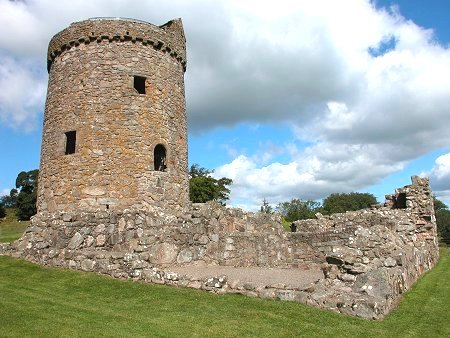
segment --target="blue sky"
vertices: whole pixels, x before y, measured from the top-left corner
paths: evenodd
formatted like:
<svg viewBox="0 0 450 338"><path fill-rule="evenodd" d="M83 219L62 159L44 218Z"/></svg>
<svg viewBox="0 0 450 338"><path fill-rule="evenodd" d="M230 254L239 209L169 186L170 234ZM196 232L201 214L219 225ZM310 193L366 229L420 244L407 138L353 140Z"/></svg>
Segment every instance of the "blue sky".
<svg viewBox="0 0 450 338"><path fill-rule="evenodd" d="M0 40L0 193L7 193L14 185L18 172L38 168L46 84L46 48L51 37L72 22L98 16L131 17L159 25L179 16L183 20L188 50L188 65L185 77L189 133L189 162L215 170L215 175L233 178L230 204L255 210L265 197L273 205L292 198L321 199L334 192L371 192L381 201L396 188L410 183L410 176L415 174L428 175L436 196L450 203L450 58L449 1L390 0L302 1L159 1L48 1L0 1L0 23L6 29Z"/></svg>

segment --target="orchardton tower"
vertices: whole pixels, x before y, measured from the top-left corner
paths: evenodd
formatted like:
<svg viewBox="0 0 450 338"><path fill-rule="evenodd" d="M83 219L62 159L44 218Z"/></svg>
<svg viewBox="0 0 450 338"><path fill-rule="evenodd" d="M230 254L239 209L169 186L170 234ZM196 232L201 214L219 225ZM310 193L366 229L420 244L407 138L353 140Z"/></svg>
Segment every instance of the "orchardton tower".
<svg viewBox="0 0 450 338"><path fill-rule="evenodd" d="M188 204L187 139L184 86L184 74L186 66L185 37L180 19L170 21L164 25L158 26L135 20L107 18L96 18L74 23L54 36L50 42L48 52L49 83L45 110L37 206L39 211L106 209L145 208L150 205L172 208L184 207Z"/></svg>

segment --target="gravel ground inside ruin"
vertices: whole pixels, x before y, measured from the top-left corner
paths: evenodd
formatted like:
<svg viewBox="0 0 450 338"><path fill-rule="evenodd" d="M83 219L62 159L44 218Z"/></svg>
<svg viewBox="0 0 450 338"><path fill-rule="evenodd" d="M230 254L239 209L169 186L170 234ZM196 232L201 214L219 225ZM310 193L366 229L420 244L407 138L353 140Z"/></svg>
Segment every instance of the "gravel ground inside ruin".
<svg viewBox="0 0 450 338"><path fill-rule="evenodd" d="M200 266L190 265L192 266L172 267L166 270L184 275L194 279L203 279L212 277L227 276L227 280L229 284L233 282L249 282L257 286L267 286L275 284L283 284L299 288L305 288L320 279L324 277L321 269L288 269L274 268L252 267L209 266Z"/></svg>

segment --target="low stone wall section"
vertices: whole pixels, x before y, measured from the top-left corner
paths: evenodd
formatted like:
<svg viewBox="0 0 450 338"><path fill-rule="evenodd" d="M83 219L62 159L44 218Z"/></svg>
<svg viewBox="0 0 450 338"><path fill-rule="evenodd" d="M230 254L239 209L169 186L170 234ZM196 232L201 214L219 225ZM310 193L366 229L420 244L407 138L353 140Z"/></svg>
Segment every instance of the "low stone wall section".
<svg viewBox="0 0 450 338"><path fill-rule="evenodd" d="M88 261L99 255L115 268L114 258L129 256L132 261L139 261L142 268L152 265L163 267L199 262L209 265L277 267L285 268L304 267L310 264L323 262L324 256L307 243L285 232L281 224L279 216L256 213L248 213L238 209L228 209L214 203L193 205L192 214L169 215L157 210L150 211L136 210L117 211L40 213L34 217L24 236L16 243L16 247L27 259L50 265L63 266L86 270L99 271L100 266ZM131 273L127 266L122 266L118 269Z"/></svg>
<svg viewBox="0 0 450 338"><path fill-rule="evenodd" d="M396 304L401 294L408 290L421 274L434 266L438 259L438 248L436 226L428 180L413 177L413 185L398 190L386 205L370 209L327 216L318 215L318 219L295 222L300 232L290 233L283 230L279 214L248 213L238 209L228 209L215 203L193 204L190 213L166 214L162 209L84 212L41 212L34 217L22 238L12 244L0 245L0 253L24 258L41 264L64 267L106 274L120 278L127 278L171 285L198 288L220 293L230 292L262 297L296 301L369 319L383 318ZM228 280L227 276L223 275L200 279L173 272L178 267L194 264L204 266L221 266L302 269L322 269L323 277L307 287L292 287L292 283L253 286L249 283ZM400 196L403 208L397 208L396 196Z"/></svg>

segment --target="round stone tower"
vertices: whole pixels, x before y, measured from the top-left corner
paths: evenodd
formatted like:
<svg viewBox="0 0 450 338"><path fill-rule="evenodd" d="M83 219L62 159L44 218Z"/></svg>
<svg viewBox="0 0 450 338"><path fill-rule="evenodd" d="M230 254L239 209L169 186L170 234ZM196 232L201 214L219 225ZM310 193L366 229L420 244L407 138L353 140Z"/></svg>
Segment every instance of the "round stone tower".
<svg viewBox="0 0 450 338"><path fill-rule="evenodd" d="M142 21L117 18L96 18L72 24L54 36L49 44L48 59L49 82L45 110L38 189L37 209L41 211L143 208L153 205L171 209L186 206L188 202L187 135L184 88L184 74L186 66L185 37L180 19L170 21L162 26L156 26Z"/></svg>

